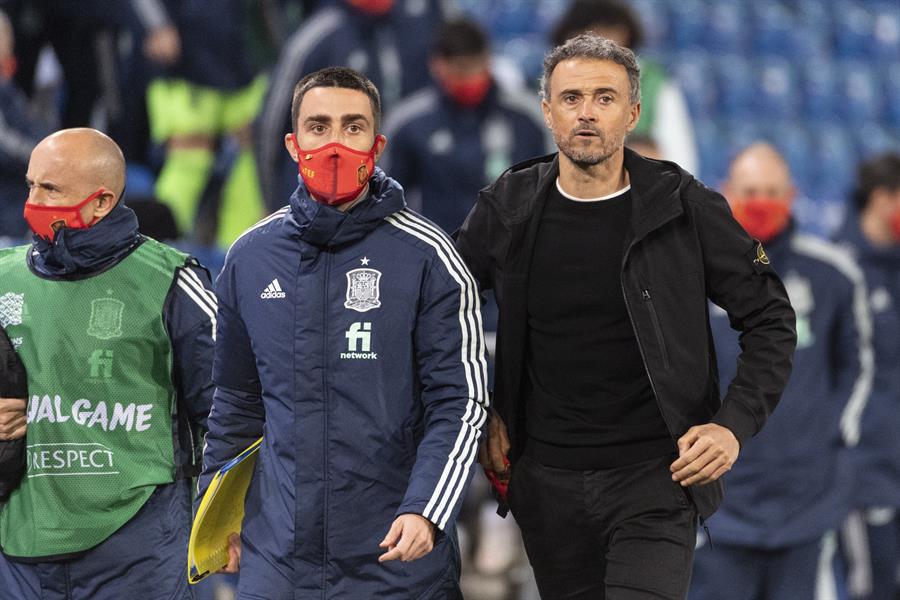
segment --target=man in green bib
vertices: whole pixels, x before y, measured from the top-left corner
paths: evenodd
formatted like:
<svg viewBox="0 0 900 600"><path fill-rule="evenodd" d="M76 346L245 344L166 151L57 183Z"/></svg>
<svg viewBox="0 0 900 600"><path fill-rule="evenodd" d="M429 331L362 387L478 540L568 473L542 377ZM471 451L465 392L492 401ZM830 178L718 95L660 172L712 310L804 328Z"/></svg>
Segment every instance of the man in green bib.
<svg viewBox="0 0 900 600"><path fill-rule="evenodd" d="M205 426L213 392L210 381L216 305L207 271L194 259L139 233L136 215L120 201L125 185L125 162L119 147L106 135L91 129L68 129L45 138L32 152L26 178L29 190L24 215L34 235L31 245L0 250L0 324L12 342L28 373L26 448L27 469L21 483L0 511L0 600L191 599L184 574L191 510L190 478L193 473L195 440Z"/></svg>

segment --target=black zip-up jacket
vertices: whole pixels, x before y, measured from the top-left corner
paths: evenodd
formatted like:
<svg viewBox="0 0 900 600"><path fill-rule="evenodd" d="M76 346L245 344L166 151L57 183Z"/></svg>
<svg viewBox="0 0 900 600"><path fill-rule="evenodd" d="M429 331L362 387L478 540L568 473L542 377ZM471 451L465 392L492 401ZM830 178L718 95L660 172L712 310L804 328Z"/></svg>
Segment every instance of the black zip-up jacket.
<svg viewBox="0 0 900 600"><path fill-rule="evenodd" d="M749 237L733 217L724 198L706 187L674 163L648 160L625 148L625 167L630 176L633 202L632 222L622 263L621 284L627 308L658 405L674 441L693 426L713 422L730 429L741 444L759 431L777 404L791 372L791 362L796 340L795 317L785 290L760 244ZM513 166L490 186L481 191L476 204L457 236L458 248L483 290L493 289L500 309L495 370L494 407L507 425L511 443L510 460L513 464L522 453L526 437L523 383L528 336L527 321L528 274L535 240L546 198L559 173L558 156L550 155ZM741 352L735 377L721 402L715 354L709 327L707 298L727 310L733 327L740 332ZM689 488L701 517L709 517L721 501L723 490L720 480L712 484Z"/></svg>

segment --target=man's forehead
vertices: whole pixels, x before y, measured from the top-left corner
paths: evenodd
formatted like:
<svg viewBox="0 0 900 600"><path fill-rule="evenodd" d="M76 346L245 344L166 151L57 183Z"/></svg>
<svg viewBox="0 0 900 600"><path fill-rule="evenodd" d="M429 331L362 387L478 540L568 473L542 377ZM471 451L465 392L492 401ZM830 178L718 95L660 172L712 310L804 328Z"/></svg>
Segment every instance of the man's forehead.
<svg viewBox="0 0 900 600"><path fill-rule="evenodd" d="M610 60L584 58L580 57L561 61L554 70L551 76L551 83L554 89L558 91L570 88L580 89L585 88L609 87L617 89L628 85L628 76L625 67Z"/></svg>
<svg viewBox="0 0 900 600"><path fill-rule="evenodd" d="M300 107L300 119L304 120L311 117L328 117L339 120L352 115L361 115L370 120L372 119L372 106L368 95L361 91L347 88L333 87L323 87L310 88L304 95Z"/></svg>

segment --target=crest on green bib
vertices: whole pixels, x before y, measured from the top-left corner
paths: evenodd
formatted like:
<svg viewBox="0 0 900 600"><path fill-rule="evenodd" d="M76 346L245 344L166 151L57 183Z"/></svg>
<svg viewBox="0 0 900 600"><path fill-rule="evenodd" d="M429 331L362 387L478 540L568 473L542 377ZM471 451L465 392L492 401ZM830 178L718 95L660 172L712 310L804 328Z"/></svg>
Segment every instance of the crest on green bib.
<svg viewBox="0 0 900 600"><path fill-rule="evenodd" d="M122 336L122 316L126 305L122 302L114 298L109 297L95 299L91 301L91 313L89 326L87 332L89 335L102 340L107 340L117 338Z"/></svg>

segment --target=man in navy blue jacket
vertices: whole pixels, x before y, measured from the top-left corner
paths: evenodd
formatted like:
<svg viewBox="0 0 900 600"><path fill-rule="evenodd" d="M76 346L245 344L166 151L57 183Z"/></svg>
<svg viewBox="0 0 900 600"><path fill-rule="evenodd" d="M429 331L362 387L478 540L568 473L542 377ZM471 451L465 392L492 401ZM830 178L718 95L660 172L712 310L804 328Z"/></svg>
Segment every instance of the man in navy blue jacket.
<svg viewBox="0 0 900 600"><path fill-rule="evenodd" d="M770 417L765 429L741 448L741 459L724 479L728 494L707 525L715 545L711 547L704 536L697 550L690 596L693 600L838 598L831 565L836 547L835 532L848 512L852 478L847 449L860 441L860 419L872 387L873 367L872 333L863 274L850 255L827 242L796 232L790 220L790 206L794 191L786 161L768 144L753 144L735 159L723 189L735 216L749 234L766 244L766 253L778 269L796 315L797 339L793 371L779 407ZM737 333L729 328L728 316L714 305L709 311L721 382L733 380L740 350Z"/></svg>
<svg viewBox="0 0 900 600"><path fill-rule="evenodd" d="M869 305L873 319L875 358L875 384L861 424L862 438L852 453L857 479L852 498L853 506L859 509L847 522L844 541L851 565L849 581L851 597L875 600L894 600L900 592L897 575L900 564L900 438L896 433L896 426L900 421L900 283L900 153L894 152L875 157L860 165L853 206L844 227L837 236L840 246L857 259L865 274L869 291Z"/></svg>
<svg viewBox="0 0 900 600"><path fill-rule="evenodd" d="M440 30L433 45L430 64L434 84L408 97L391 110L386 121L385 132L391 140L382 164L406 190L408 202L413 194L419 197L422 213L449 233L458 229L473 206L479 190L494 180L511 165L547 153L549 140L535 103L522 100L522 93L503 89L493 79L490 68L490 50L486 35L476 23L468 20L449 22Z"/></svg>
<svg viewBox="0 0 900 600"><path fill-rule="evenodd" d="M295 87L292 104L293 133L283 136L287 151L297 163L302 181L287 205L250 229L232 245L218 281L219 331L213 375L216 391L205 448L201 492L219 467L260 436L265 436L245 505L245 517L239 541L233 537L229 572L240 566L239 598L272 600L311 598L458 598L459 556L453 526L468 482L488 404L480 307L475 282L443 231L406 208L401 187L374 165L387 140L378 134L381 110L378 91L368 79L349 68L331 67L306 76Z"/></svg>

